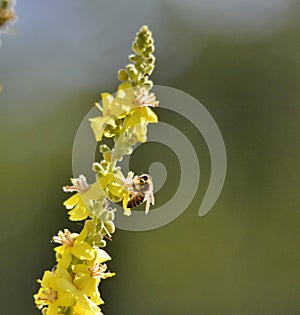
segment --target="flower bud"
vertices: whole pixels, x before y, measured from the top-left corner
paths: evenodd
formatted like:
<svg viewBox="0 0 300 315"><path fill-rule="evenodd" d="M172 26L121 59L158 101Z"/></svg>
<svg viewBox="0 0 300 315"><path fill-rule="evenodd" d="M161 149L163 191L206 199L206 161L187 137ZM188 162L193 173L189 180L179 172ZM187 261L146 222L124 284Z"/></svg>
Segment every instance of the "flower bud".
<svg viewBox="0 0 300 315"><path fill-rule="evenodd" d="M124 69L120 69L122 70L119 70L118 74L118 78L120 81L124 81L128 80L128 74L126 70Z"/></svg>
<svg viewBox="0 0 300 315"><path fill-rule="evenodd" d="M103 153L107 151L110 151L110 148L105 144L101 145L100 145L99 149L101 153Z"/></svg>
<svg viewBox="0 0 300 315"><path fill-rule="evenodd" d="M109 233L114 233L115 231L115 227L114 222L110 221L106 221L105 223L105 227L106 227Z"/></svg>
<svg viewBox="0 0 300 315"><path fill-rule="evenodd" d="M107 151L103 153L103 158L104 156L105 161L110 162L111 162L111 157L112 155L110 151Z"/></svg>
<svg viewBox="0 0 300 315"><path fill-rule="evenodd" d="M90 231L88 232L92 232L94 230L95 226L95 225L92 220L86 220L85 225L85 227Z"/></svg>
<svg viewBox="0 0 300 315"><path fill-rule="evenodd" d="M93 171L99 174L104 175L105 175L106 172L105 171L103 167L100 163L96 162L94 163L93 164Z"/></svg>

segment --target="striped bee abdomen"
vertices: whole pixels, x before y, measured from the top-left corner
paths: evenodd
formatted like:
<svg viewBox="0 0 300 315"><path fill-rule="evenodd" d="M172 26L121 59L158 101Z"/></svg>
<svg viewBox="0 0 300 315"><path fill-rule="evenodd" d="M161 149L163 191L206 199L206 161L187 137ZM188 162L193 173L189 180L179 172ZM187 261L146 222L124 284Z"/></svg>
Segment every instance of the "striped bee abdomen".
<svg viewBox="0 0 300 315"><path fill-rule="evenodd" d="M140 192L138 192L130 198L127 204L127 207L130 208L134 208L141 204L142 203L143 203L145 197L144 193Z"/></svg>

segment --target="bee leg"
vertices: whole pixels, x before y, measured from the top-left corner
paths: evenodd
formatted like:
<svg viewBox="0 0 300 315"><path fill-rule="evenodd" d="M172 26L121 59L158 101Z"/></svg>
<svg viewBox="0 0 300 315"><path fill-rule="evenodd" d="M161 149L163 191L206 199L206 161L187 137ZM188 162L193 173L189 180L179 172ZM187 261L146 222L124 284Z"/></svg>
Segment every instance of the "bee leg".
<svg viewBox="0 0 300 315"><path fill-rule="evenodd" d="M155 202L155 200L154 196L152 193L150 197L151 200L150 201L153 206Z"/></svg>
<svg viewBox="0 0 300 315"><path fill-rule="evenodd" d="M150 207L150 200L151 199L147 198L145 208L145 214L147 215L149 211Z"/></svg>

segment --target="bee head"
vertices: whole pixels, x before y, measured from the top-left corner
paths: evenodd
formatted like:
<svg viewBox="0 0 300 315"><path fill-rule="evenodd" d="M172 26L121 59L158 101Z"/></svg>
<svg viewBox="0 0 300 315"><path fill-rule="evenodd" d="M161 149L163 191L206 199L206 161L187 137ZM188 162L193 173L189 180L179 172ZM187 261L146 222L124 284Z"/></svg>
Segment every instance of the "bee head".
<svg viewBox="0 0 300 315"><path fill-rule="evenodd" d="M134 180L133 178L132 188L137 191L142 192L148 191L152 186L152 181L151 177L147 174L143 174L139 176L135 176Z"/></svg>
<svg viewBox="0 0 300 315"><path fill-rule="evenodd" d="M150 176L147 174L141 174L143 175L139 176L140 182L142 184L148 183L150 180Z"/></svg>

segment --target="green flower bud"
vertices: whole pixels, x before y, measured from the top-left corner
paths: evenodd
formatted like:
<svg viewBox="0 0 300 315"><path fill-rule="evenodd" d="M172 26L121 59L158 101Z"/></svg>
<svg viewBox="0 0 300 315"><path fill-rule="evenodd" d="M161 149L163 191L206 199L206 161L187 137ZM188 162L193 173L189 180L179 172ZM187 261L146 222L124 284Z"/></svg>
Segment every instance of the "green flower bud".
<svg viewBox="0 0 300 315"><path fill-rule="evenodd" d="M105 170L109 168L109 163L106 161L104 160L103 159L100 163L103 168L104 170L105 168Z"/></svg>
<svg viewBox="0 0 300 315"><path fill-rule="evenodd" d="M106 240L102 239L99 244L99 247L105 247L106 245Z"/></svg>
<svg viewBox="0 0 300 315"><path fill-rule="evenodd" d="M135 70L135 66L132 64L128 64L126 67L126 71L129 72L130 71L134 71Z"/></svg>
<svg viewBox="0 0 300 315"><path fill-rule="evenodd" d="M134 146L136 144L137 140L137 138L135 134L131 134L133 135L129 138L128 143L129 146Z"/></svg>
<svg viewBox="0 0 300 315"><path fill-rule="evenodd" d="M113 222L111 221L106 221L105 223L105 227L106 227L109 233L114 233L115 231L115 226Z"/></svg>
<svg viewBox="0 0 300 315"><path fill-rule="evenodd" d="M102 241L102 237L98 232L96 235L95 233L93 237L95 244L96 244L100 245ZM104 245L105 246L100 246L102 247L106 246Z"/></svg>
<svg viewBox="0 0 300 315"><path fill-rule="evenodd" d="M145 50L145 51L149 53L153 53L154 51L154 44L153 46L152 44L148 46Z"/></svg>
<svg viewBox="0 0 300 315"><path fill-rule="evenodd" d="M132 80L136 79L138 75L138 70L136 69L132 69L128 71L129 78Z"/></svg>
<svg viewBox="0 0 300 315"><path fill-rule="evenodd" d="M132 62L137 62L139 58L138 57L138 56L132 54L132 55L129 56L129 60Z"/></svg>
<svg viewBox="0 0 300 315"><path fill-rule="evenodd" d="M112 211L107 211L107 221L113 221L115 217L115 213Z"/></svg>
<svg viewBox="0 0 300 315"><path fill-rule="evenodd" d="M100 163L96 162L94 163L93 164L93 168L92 166L93 171L99 174L104 175L105 175L106 172L105 171L103 167Z"/></svg>
<svg viewBox="0 0 300 315"><path fill-rule="evenodd" d="M128 74L126 70L124 69L120 69L122 70L119 70L118 74L118 78L120 81L124 81L128 80Z"/></svg>
<svg viewBox="0 0 300 315"><path fill-rule="evenodd" d="M110 151L107 151L103 153L103 158L104 156L105 161L110 162L111 162L111 159L112 155Z"/></svg>
<svg viewBox="0 0 300 315"><path fill-rule="evenodd" d="M150 64L147 68L146 67L144 71L145 73L145 74L149 75L148 76L152 74L150 73L152 73L154 69L154 65Z"/></svg>
<svg viewBox="0 0 300 315"><path fill-rule="evenodd" d="M147 78L146 77L142 77L140 80L140 84L143 85L144 85L147 80Z"/></svg>
<svg viewBox="0 0 300 315"><path fill-rule="evenodd" d="M153 54L149 54L149 58L148 61L152 64L156 63L155 62L155 56Z"/></svg>
<svg viewBox="0 0 300 315"><path fill-rule="evenodd" d="M95 223L91 220L86 220L85 225L86 227L89 231L90 232L94 231L95 227Z"/></svg>
<svg viewBox="0 0 300 315"><path fill-rule="evenodd" d="M145 84L143 85L146 89L150 90L153 86L153 82L151 80L147 80L149 81L145 82Z"/></svg>
<svg viewBox="0 0 300 315"><path fill-rule="evenodd" d="M108 138L111 138L115 136L118 131L118 128L114 127L110 125L108 125L104 130L103 135Z"/></svg>
<svg viewBox="0 0 300 315"><path fill-rule="evenodd" d="M147 76L145 79L144 77L151 74L153 72L155 59L152 53L154 52L154 43L151 32L147 26L143 26L137 34L135 39L132 45L132 49L135 54L130 55L129 60L133 63L126 66L126 70L120 70L118 75L119 79L123 81L127 81L134 87L144 87L148 89L152 88L152 83L148 80ZM151 65L151 67L148 66Z"/></svg>
<svg viewBox="0 0 300 315"><path fill-rule="evenodd" d="M99 149L101 153L103 153L111 150L110 149L106 144L102 144L104 145L100 145Z"/></svg>

